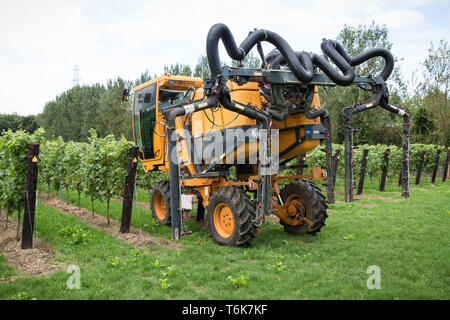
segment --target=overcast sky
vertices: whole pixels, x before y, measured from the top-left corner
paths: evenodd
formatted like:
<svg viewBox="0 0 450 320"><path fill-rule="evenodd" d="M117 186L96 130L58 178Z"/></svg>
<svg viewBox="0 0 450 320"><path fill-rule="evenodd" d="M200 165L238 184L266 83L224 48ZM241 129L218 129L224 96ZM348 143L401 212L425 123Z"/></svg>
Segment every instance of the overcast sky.
<svg viewBox="0 0 450 320"><path fill-rule="evenodd" d="M205 53L205 41L209 28L216 23L225 23L231 30L238 44L245 38L249 31L258 28L274 31L286 39L295 50L313 51L320 54L321 38L334 39L345 24L353 26L368 24L373 20L380 25L386 24L389 31L389 39L393 44L392 53L403 60L400 64L406 79L427 56L431 41L437 44L440 39L450 40L450 4L448 0L428 0L388 1L364 0L352 1L304 0L266 1L233 0L221 1L125 1L46 1L0 0L0 113L37 114L41 112L46 102L52 100L59 94L73 86L74 66L78 64L81 84L104 83L111 78L135 79L147 68L151 74L161 73L164 66L178 62L194 66L199 56ZM266 53L271 49L270 45L264 45ZM221 58L226 60L223 48Z"/></svg>

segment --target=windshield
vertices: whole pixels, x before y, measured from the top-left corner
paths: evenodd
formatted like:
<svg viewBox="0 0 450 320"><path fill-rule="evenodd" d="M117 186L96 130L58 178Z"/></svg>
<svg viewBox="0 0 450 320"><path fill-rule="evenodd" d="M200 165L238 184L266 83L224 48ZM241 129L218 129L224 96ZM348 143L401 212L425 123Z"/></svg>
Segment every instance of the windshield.
<svg viewBox="0 0 450 320"><path fill-rule="evenodd" d="M134 116L134 131L135 141L140 148L142 159L149 159L154 158L153 135L154 124L156 120L156 83L143 88L135 93L133 110Z"/></svg>
<svg viewBox="0 0 450 320"><path fill-rule="evenodd" d="M178 104L184 96L185 95L185 91L174 90L164 89L160 89L159 94L159 109L162 110L168 107L169 106Z"/></svg>

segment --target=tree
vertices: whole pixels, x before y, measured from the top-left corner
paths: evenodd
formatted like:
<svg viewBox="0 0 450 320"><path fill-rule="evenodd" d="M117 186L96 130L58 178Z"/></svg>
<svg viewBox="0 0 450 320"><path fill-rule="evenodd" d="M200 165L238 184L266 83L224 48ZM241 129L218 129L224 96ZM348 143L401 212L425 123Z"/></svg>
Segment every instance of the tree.
<svg viewBox="0 0 450 320"><path fill-rule="evenodd" d="M33 133L38 127L35 115L22 116L15 113L11 114L0 114L0 132L11 130L14 132L21 129L29 133Z"/></svg>
<svg viewBox="0 0 450 320"><path fill-rule="evenodd" d="M448 42L442 39L437 48L432 42L427 59L422 63L423 71L423 80L419 85L419 87L423 101L422 107L426 109L433 117L433 122L435 125L435 141L432 143L448 146L450 145L450 130L449 103L450 65L450 47Z"/></svg>
<svg viewBox="0 0 450 320"><path fill-rule="evenodd" d="M201 55L198 59L198 62L194 69L194 73L193 76L202 78L204 80L209 77L210 77L210 71L208 61L206 56L205 55Z"/></svg>
<svg viewBox="0 0 450 320"><path fill-rule="evenodd" d="M101 93L100 96L98 111L99 111L99 116L96 127L99 135L103 137L112 134L117 137L121 137L122 136L130 140L132 139L131 120L131 105L126 102L122 102L123 89L131 87L131 82L122 80L119 76L116 80L108 80L106 86L106 90Z"/></svg>
<svg viewBox="0 0 450 320"><path fill-rule="evenodd" d="M261 59L260 61L259 57L255 56L251 50L245 57L242 61L233 60L232 63L232 67L242 67L240 66L247 68L260 68L261 64Z"/></svg>
<svg viewBox="0 0 450 320"><path fill-rule="evenodd" d="M141 76L134 81L134 86L137 86L148 81L152 79L152 77L149 73L147 69L140 75ZM156 78L156 75L155 76Z"/></svg>
<svg viewBox="0 0 450 320"><path fill-rule="evenodd" d="M177 63L174 65L170 65L170 67L166 66L164 66L164 72L167 72L171 74L172 75L177 75L192 76L192 71L189 65L185 65Z"/></svg>
<svg viewBox="0 0 450 320"><path fill-rule="evenodd" d="M44 110L38 117L38 124L46 130L46 137L53 138L60 136L66 141L85 141L88 136L88 129L97 127L100 113L99 108L101 94L105 91L105 87L99 84L95 84L90 86L77 86L70 89L57 96L55 100L49 102L45 105Z"/></svg>
<svg viewBox="0 0 450 320"><path fill-rule="evenodd" d="M390 113L379 108L354 115L352 119L354 123L354 127L359 129L359 132L354 136L356 144L368 143L373 144L379 143L390 144L397 144L401 143L401 119ZM342 87L337 86L333 88L319 88L319 93L322 106L329 111L331 119L333 141L337 143L342 143L343 139L343 122L342 109L355 103L355 102L367 100L370 96L370 92L360 90L359 88L354 86ZM388 30L385 25L381 26L372 22L369 26L361 25L354 27L346 25L340 32L337 37L337 41L340 42L350 55L354 56L369 48L376 47L381 47L391 50L392 44L388 39ZM384 66L384 62L382 58L372 59L354 68L356 73L362 76L367 76L371 75L376 76L380 73ZM391 92L391 97L390 101L397 104L401 102L399 90L404 87L399 67L395 66L394 71L390 78L389 88Z"/></svg>

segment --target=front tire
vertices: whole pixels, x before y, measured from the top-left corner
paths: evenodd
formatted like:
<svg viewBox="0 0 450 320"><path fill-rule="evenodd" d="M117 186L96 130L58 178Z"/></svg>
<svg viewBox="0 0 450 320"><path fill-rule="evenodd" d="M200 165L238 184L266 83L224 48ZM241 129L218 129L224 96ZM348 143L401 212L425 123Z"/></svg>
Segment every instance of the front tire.
<svg viewBox="0 0 450 320"><path fill-rule="evenodd" d="M295 202L303 208L304 216L313 224L311 226L303 220L297 225L293 226L284 222L285 221L280 220L280 224L283 225L285 231L294 235L302 235L309 234L313 235L320 231L323 226L325 226L325 221L327 217L326 211L328 207L326 203L326 198L322 193L319 187L311 181L300 179L299 180L293 181L287 185L281 190L280 194L284 204L294 203Z"/></svg>
<svg viewBox="0 0 450 320"><path fill-rule="evenodd" d="M230 186L220 188L214 192L209 201L207 209L208 226L210 231L210 234L214 241L222 245L237 246L241 246L245 247L251 245L253 239L256 235L257 227L253 224L256 214L255 209L247 194L241 188Z"/></svg>
<svg viewBox="0 0 450 320"><path fill-rule="evenodd" d="M151 206L153 217L156 221L159 221L162 225L171 226L171 217L170 194L170 188L169 181L163 181L155 184L151 194Z"/></svg>

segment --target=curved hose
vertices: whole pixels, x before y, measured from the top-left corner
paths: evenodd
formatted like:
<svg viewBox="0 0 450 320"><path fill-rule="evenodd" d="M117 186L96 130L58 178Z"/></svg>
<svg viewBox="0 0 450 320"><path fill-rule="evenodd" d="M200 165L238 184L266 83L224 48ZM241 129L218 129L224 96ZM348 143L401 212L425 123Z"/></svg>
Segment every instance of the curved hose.
<svg viewBox="0 0 450 320"><path fill-rule="evenodd" d="M267 110L268 113L275 119L279 121L283 121L287 116L290 108L292 104L290 103L285 102L283 96L281 87L275 87L273 90L273 94L275 99L276 105L272 106L272 108ZM281 110L279 111L275 110L277 109Z"/></svg>
<svg viewBox="0 0 450 320"><path fill-rule="evenodd" d="M394 66L394 58L391 53L391 52L386 49L382 48L373 48L365 51L352 58L350 65L352 66L356 66L372 58L377 57L383 57L385 61L385 65L383 69L380 74L383 80L387 80L391 74L393 70Z"/></svg>
<svg viewBox="0 0 450 320"><path fill-rule="evenodd" d="M299 60L293 50L285 40L274 32L262 30L258 30L250 33L248 37L241 43L240 47L237 47L236 43L228 27L223 24L216 24L208 31L206 50L212 78L222 73L222 69L218 51L218 42L221 39L230 57L235 60L240 60L244 59L246 55L258 42L265 41L272 43L281 53L289 64L292 71L299 80L305 83L310 82L313 77L313 68L311 60Z"/></svg>
<svg viewBox="0 0 450 320"><path fill-rule="evenodd" d="M261 122L263 126L263 128L269 128L270 123L269 118L260 111L256 109L247 108L239 106L236 102L231 101L230 96L226 94L221 94L220 97L220 104L227 109L234 112L241 114L250 118L255 119Z"/></svg>
<svg viewBox="0 0 450 320"><path fill-rule="evenodd" d="M218 96L214 95L212 95L205 100L207 101L200 101L194 102L190 104L182 106L174 106L176 107L170 109L165 112L165 117L169 120L173 120L178 117L184 115L192 113L202 109L212 108L216 106L219 100Z"/></svg>
<svg viewBox="0 0 450 320"><path fill-rule="evenodd" d="M385 61L385 65L380 75L386 81L392 72L394 65L394 59L392 55L388 50L381 48L375 48L369 49L352 58L339 43L333 40L328 40L324 39L321 45L323 52L329 57L342 73L341 74L327 61L319 55L315 54L310 55L305 52L294 52L288 43L280 36L272 31L264 30L257 30L250 33L238 47L228 27L223 24L216 24L209 30L207 38L207 55L212 77L213 78L222 73L222 69L218 52L218 44L221 39L230 57L235 60L242 60L253 47L263 41L267 41L275 46L277 50L274 50L266 56L266 61L273 68L278 67L284 61L300 82L307 83L311 81L314 75L313 69L315 65L321 69L331 80L340 85L346 86L352 84L355 76L352 66L356 66L374 57L382 57Z"/></svg>
<svg viewBox="0 0 450 320"><path fill-rule="evenodd" d="M219 40L221 39L229 56L235 60L243 60L246 54L242 49L237 47L233 36L231 32L227 26L223 24L215 24L209 31L207 36L206 45L206 50L210 69L212 78L215 78L218 74L222 73L222 69L220 60L219 56L218 47Z"/></svg>
<svg viewBox="0 0 450 320"><path fill-rule="evenodd" d="M311 81L314 75L312 62L310 58L303 55L299 58L287 42L280 36L272 31L264 30L257 30L253 32L241 43L240 48L244 50L247 54L252 49L255 44L262 41L266 41L274 45L279 51L289 65L290 70L293 72L297 79L304 83L307 83Z"/></svg>
<svg viewBox="0 0 450 320"><path fill-rule="evenodd" d="M274 58L278 56L279 54L280 56L280 52L276 49L273 49L272 51L268 53L265 57L265 59L267 63L267 64L271 65Z"/></svg>

